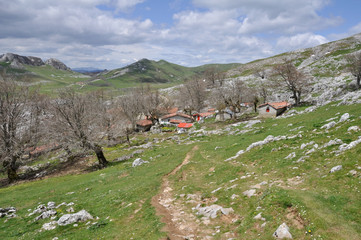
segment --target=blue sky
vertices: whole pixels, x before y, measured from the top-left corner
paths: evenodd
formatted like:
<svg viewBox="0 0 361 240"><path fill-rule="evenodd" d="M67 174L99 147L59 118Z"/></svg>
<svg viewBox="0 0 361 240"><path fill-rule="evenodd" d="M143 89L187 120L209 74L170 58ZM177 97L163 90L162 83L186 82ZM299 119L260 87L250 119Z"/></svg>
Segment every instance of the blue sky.
<svg viewBox="0 0 361 240"><path fill-rule="evenodd" d="M0 0L0 54L10 52L28 56L37 56L45 59L53 57L62 61L70 67L92 67L112 69L124 66L142 58L157 60L162 59L186 66L195 66L211 63L225 63L236 62L243 63L288 51L314 46L353 35L361 32L361 16L358 12L361 8L361 0L199 0L60 0Z"/></svg>

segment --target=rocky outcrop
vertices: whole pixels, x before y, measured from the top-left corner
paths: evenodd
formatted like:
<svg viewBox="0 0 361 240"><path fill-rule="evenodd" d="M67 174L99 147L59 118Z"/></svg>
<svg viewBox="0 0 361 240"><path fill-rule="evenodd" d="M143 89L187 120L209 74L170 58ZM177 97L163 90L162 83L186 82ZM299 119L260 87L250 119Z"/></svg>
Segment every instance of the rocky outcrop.
<svg viewBox="0 0 361 240"><path fill-rule="evenodd" d="M64 64L64 63L59 60L54 58L51 58L45 61L46 66L47 65L49 65L55 68L60 70L71 71L71 69Z"/></svg>
<svg viewBox="0 0 361 240"><path fill-rule="evenodd" d="M11 53L5 53L7 54L0 55L0 62L9 62L11 67L16 68L23 68L23 65L38 66L49 65L57 69L62 70L71 71L71 69L64 64L64 63L57 59L51 58L45 61L45 64L41 58L30 56L23 56Z"/></svg>
<svg viewBox="0 0 361 240"><path fill-rule="evenodd" d="M0 62L10 62L12 67L17 68L21 68L24 66L22 65L40 66L45 65L45 64L41 58L29 56L22 56L15 54L11 53L7 53L0 56Z"/></svg>

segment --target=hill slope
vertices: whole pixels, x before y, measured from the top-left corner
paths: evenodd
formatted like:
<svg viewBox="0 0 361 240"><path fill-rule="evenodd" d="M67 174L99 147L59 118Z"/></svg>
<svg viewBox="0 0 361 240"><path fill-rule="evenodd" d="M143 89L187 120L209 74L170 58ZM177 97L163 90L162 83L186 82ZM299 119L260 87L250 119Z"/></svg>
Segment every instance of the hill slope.
<svg viewBox="0 0 361 240"><path fill-rule="evenodd" d="M295 116L234 124L215 124L211 122L193 133L169 137L169 135L146 135L151 142L143 153L139 151L131 160L113 164L106 169L88 174L50 178L0 189L0 207L15 207L17 217L9 219L1 219L0 234L4 239L51 239L55 237L73 239L159 239L176 233L185 234L181 236L220 239L273 239L272 234L283 221L287 224L294 239L360 239L361 235L360 200L361 177L360 144L359 132L348 129L353 126L361 126L361 104L340 106L336 104L330 104L312 111L308 110ZM51 222L50 217L34 221L40 213L28 216L40 203L45 204L52 201L56 204L73 202L72 207L75 213L85 208L95 219L64 226L58 226L53 230L40 230L44 224ZM106 154L109 159L116 159L135 150L121 145L106 149ZM166 198L158 199L166 210L158 217L151 199L162 191L167 191ZM131 163L137 156L150 162L140 166L132 168ZM67 213L66 206L57 208L54 221ZM210 206L224 208L211 217L206 217ZM179 229L163 228L162 220L168 225L171 220ZM173 213L173 220L161 219L162 214ZM327 129L323 126L335 120L335 125ZM340 164L342 169L334 172L329 171ZM165 188L161 187L164 181L168 182ZM298 113L305 108L297 108ZM144 139L140 134L137 138Z"/></svg>

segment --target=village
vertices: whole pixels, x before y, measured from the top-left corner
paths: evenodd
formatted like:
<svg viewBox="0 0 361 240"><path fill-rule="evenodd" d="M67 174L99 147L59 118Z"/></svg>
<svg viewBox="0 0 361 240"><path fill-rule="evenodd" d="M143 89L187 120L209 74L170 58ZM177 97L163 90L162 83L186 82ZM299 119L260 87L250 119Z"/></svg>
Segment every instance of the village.
<svg viewBox="0 0 361 240"><path fill-rule="evenodd" d="M167 111L168 114L160 116L155 123L147 118L136 121L136 130L140 132L157 131L154 129L162 129L162 127L173 127L175 131L179 133L183 133L192 128L195 122L201 124L207 119L214 119L214 121L223 121L233 119L235 119L235 112L227 108L221 113L214 108L210 108L205 112L195 113L191 116L186 114L182 111L177 108L172 108ZM292 105L285 101L280 102L271 102L262 104L257 107L258 118L263 118L276 117L282 115L286 110L290 109L291 106ZM241 103L240 108L242 112L238 116L247 113L251 113L254 111L252 103ZM169 131L169 128L166 128L166 131Z"/></svg>

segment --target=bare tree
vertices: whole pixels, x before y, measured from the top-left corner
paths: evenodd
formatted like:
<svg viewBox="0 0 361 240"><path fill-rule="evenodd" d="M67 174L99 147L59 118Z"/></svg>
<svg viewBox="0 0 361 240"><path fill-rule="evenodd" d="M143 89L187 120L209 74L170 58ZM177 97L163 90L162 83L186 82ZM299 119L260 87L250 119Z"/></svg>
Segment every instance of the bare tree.
<svg viewBox="0 0 361 240"><path fill-rule="evenodd" d="M354 77L356 77L356 83L358 88L360 88L361 74L361 52L360 52L347 56L347 58L346 59L349 65L349 70Z"/></svg>
<svg viewBox="0 0 361 240"><path fill-rule="evenodd" d="M39 127L41 123L40 118L42 114L42 110L38 105L37 92L31 91L26 87L18 86L15 82L4 77L5 81L0 81L0 159L6 172L7 170L8 179L11 183L19 178L17 173L18 165L18 161L24 153L25 149L36 145L39 140Z"/></svg>
<svg viewBox="0 0 361 240"><path fill-rule="evenodd" d="M143 107L142 105L144 96L140 94L144 94L138 90L140 89L132 89L118 99L117 104L120 110L120 114L119 116L120 120L123 119L122 130L122 131L126 137L127 141L130 147L130 141L129 137L131 133L133 133L136 127L136 123L143 111Z"/></svg>
<svg viewBox="0 0 361 240"><path fill-rule="evenodd" d="M225 80L226 76L225 72L217 71L215 67L211 67L204 71L202 78L203 78L208 82L210 87L216 87L218 82L219 87L220 86L222 86Z"/></svg>
<svg viewBox="0 0 361 240"><path fill-rule="evenodd" d="M94 151L101 167L107 167L108 162L104 155L102 148L99 144L101 134L104 130L102 123L101 113L100 109L104 107L102 102L96 97L89 95L82 95L69 88L59 91L59 98L53 101L52 102L53 118L51 119L53 123L54 133L57 134L58 139L63 142L70 142L80 146L80 147Z"/></svg>
<svg viewBox="0 0 361 240"><path fill-rule="evenodd" d="M180 94L179 98L184 107L191 116L193 110L199 112L204 106L207 96L206 92L205 83L201 78L194 78L185 82L181 88L180 89Z"/></svg>
<svg viewBox="0 0 361 240"><path fill-rule="evenodd" d="M302 94L308 91L310 86L310 81L309 77L305 75L302 71L298 70L291 61L289 61L285 60L284 63L276 65L273 69L273 74L274 80L279 86L287 88L287 90L291 91L293 95L292 96L295 100L295 104L298 105L300 104Z"/></svg>
<svg viewBox="0 0 361 240"><path fill-rule="evenodd" d="M266 72L265 70L260 68L256 68L253 73L254 76L257 77L262 78L260 79L265 79L266 77Z"/></svg>
<svg viewBox="0 0 361 240"><path fill-rule="evenodd" d="M217 107L217 110L221 113L223 113L224 108L228 108L235 112L235 113L240 112L240 105L243 101L248 100L248 88L243 82L239 81L231 81L225 86L217 88L212 92L211 100L213 104ZM233 114L232 117L235 117L235 114Z"/></svg>

